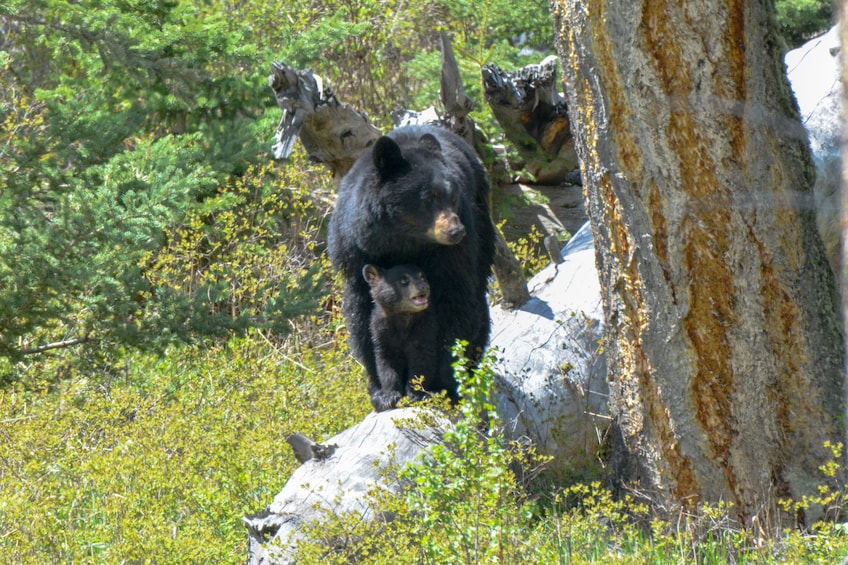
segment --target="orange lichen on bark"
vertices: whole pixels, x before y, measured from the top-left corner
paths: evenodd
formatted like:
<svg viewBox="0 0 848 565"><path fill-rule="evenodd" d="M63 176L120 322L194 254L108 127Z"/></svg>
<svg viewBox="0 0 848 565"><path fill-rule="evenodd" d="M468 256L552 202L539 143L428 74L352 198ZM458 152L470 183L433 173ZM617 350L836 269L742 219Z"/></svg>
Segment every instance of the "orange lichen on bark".
<svg viewBox="0 0 848 565"><path fill-rule="evenodd" d="M664 0L654 0L644 3L640 29L644 31L644 36L647 53L652 56L657 63L655 69L659 75L665 89L665 94L670 97L686 96L691 90L692 81L687 68L683 61L683 49L679 44L677 34L681 31L675 28L675 23L668 15L674 12L679 12L678 2L673 0L673 4Z"/></svg>
<svg viewBox="0 0 848 565"><path fill-rule="evenodd" d="M610 235L611 250L619 260L622 301L622 318L631 322L619 329L616 346L622 362L626 364L619 372L621 393L639 404L628 407L630 426L625 432L632 440L645 431L642 418L647 418L655 436L649 448L659 450L657 459L663 467L657 470L664 478L675 498L694 502L700 498L701 486L689 457L676 436L672 420L647 352L644 348L644 332L651 324L651 307L643 292L642 266L633 256L636 250L622 216L621 205L610 180L607 175L600 184L605 204L605 224ZM605 133L616 140L617 159L621 166L618 173L636 194L640 194L644 179L643 158L640 142L632 133L630 122L633 118L633 113L608 33L593 34L599 69L603 74L611 129L616 131ZM663 259L667 261L667 239L663 209L656 198L662 198L655 183L649 182L648 199L658 205L650 209L654 230L659 226L660 237L658 242ZM604 15L601 11L593 21L594 26L604 26Z"/></svg>
<svg viewBox="0 0 848 565"><path fill-rule="evenodd" d="M684 23L678 7L664 1L645 2L641 28L646 47L671 108L666 134L679 174L679 186L663 187L649 197L653 225L665 230L664 216L659 207L670 195L668 191L684 192L690 205L690 215L679 227L685 238L682 247L684 265L688 272L688 287L671 290L676 295L687 294L689 307L683 323L694 352L695 372L691 387L691 397L704 437L711 447L714 460L722 464L731 489L735 481L730 454L734 436L734 417L731 401L736 377L731 362L733 354L728 332L737 322L733 304L736 292L734 275L727 256L732 222L732 188L721 182L716 173L722 166L713 159L714 152L702 149L710 147L711 141L702 134L704 127L699 120L718 120L744 138L738 118L697 115L705 110L691 106L694 84L682 41L713 41L715 38L699 38L693 28L679 30ZM670 18L669 13L678 11L677 18ZM668 254L659 241L663 256Z"/></svg>
<svg viewBox="0 0 848 565"><path fill-rule="evenodd" d="M745 0L727 1L728 15L724 36L721 40L724 50L722 66L724 81L719 76L717 92L718 96L726 101L741 102L747 101L746 50L746 41L742 40L745 36ZM733 146L739 154L745 150L743 144ZM733 138L737 141L741 139Z"/></svg>
<svg viewBox="0 0 848 565"><path fill-rule="evenodd" d="M551 122L547 127L543 133L541 144L546 150L561 144L563 139L570 139L571 135L570 131L570 123L567 117L563 116Z"/></svg>
<svg viewBox="0 0 848 565"><path fill-rule="evenodd" d="M667 465L666 472L670 474L674 479L671 484L672 488L672 495L683 504L694 508L701 499L701 487L690 458L685 455L679 447L679 441L670 425L671 417L660 387L653 379L653 371L647 367L643 373L644 377L646 403L649 408L649 416L656 429L657 438L662 448L662 455ZM648 363L644 350L637 345L634 352L641 363Z"/></svg>
<svg viewBox="0 0 848 565"><path fill-rule="evenodd" d="M775 362L774 382L763 391L774 410L760 425L765 432L761 441L767 441L771 456L763 464L769 466L776 495L782 497L798 496L799 492L793 492L793 475L809 464L804 460L818 456L822 462L829 456L820 452L825 439L837 435L830 425L834 421L825 413L823 400L819 392L823 383L810 382L808 367L810 363L808 345L804 343L802 329L804 314L780 282L782 276L775 271L771 255L760 241L756 241L756 249L762 265L762 299L764 314L764 327Z"/></svg>
<svg viewBox="0 0 848 565"><path fill-rule="evenodd" d="M642 176L643 168L642 157L636 140L631 130L630 123L633 119L632 109L626 98L627 90L621 78L618 68L619 62L607 31L592 34L593 52L597 55L600 80L605 86L606 99L600 92L595 95L601 98L594 103L603 106L605 100L608 105L606 118L608 130L605 134L606 138L616 140L619 160L623 166L619 172L625 176L637 190ZM590 17L593 27L602 28L607 24L603 10L599 10L594 17Z"/></svg>
<svg viewBox="0 0 848 565"><path fill-rule="evenodd" d="M671 417L648 355L643 346L643 332L649 328L650 320L649 305L645 298L639 263L631 258L633 248L629 233L624 225L619 204L608 176L601 180L600 187L607 205L607 219L610 237L611 249L620 260L620 277L622 300L622 318L629 321L616 335L615 347L623 366L619 373L618 390L629 412L627 418L629 425L621 431L631 443L639 443L645 448L642 438L646 426L645 419L651 421L649 425L655 436L649 448L660 451L658 460L662 466L657 471L665 477L673 497L694 505L700 498L700 485L690 460L679 446L679 442L674 431Z"/></svg>

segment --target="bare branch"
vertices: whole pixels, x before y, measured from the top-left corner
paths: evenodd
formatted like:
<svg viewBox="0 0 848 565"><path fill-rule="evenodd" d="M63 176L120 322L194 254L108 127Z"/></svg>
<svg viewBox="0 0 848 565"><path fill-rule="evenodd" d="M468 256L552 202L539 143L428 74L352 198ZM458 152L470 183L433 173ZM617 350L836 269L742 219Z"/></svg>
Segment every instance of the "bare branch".
<svg viewBox="0 0 848 565"><path fill-rule="evenodd" d="M33 348L29 348L19 351L19 355L31 355L43 353L50 350L65 348L70 347L91 341L90 337L80 337L47 344Z"/></svg>

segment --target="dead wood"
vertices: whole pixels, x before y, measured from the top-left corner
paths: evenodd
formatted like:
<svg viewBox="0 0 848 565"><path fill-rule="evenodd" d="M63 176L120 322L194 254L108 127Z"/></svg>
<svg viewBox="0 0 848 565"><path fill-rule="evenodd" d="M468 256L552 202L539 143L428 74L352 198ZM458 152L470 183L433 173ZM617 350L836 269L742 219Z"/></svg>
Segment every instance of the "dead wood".
<svg viewBox="0 0 848 565"><path fill-rule="evenodd" d="M295 142L299 137L311 160L325 164L330 170L337 184L359 156L381 136L380 130L370 122L366 114L357 111L348 104L341 104L328 86L324 85L322 79L310 69L299 70L281 62L273 62L269 84L283 113L276 135L276 142L273 147L274 156L278 159L287 159L293 150Z"/></svg>
<svg viewBox="0 0 848 565"><path fill-rule="evenodd" d="M575 177L572 173L578 166L565 100L557 89L557 56L550 56L537 65L530 65L509 73L494 64L485 65L482 70L485 97L507 138L519 153L524 169L540 184L574 183Z"/></svg>

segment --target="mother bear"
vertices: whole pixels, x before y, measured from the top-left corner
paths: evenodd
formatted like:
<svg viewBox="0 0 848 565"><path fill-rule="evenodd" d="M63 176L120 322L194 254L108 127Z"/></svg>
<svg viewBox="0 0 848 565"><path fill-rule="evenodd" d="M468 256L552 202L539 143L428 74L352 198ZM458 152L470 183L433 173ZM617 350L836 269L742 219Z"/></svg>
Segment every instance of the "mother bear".
<svg viewBox="0 0 848 565"><path fill-rule="evenodd" d="M354 354L367 370L372 403L377 411L393 408L410 384L394 379L382 379L378 373L369 325L373 306L368 285L362 274L366 263L386 268L402 264L414 264L423 270L431 288L430 307L437 318L439 359L433 361L440 375L427 377L432 387L445 390L456 399L456 384L451 369L451 348L458 338L470 343L466 354L473 363L477 361L489 338L490 322L486 292L494 258L495 228L491 220L489 204L489 185L486 172L473 150L459 137L446 129L428 126L405 126L378 139L370 150L361 156L341 181L336 207L329 226L328 249L333 265L344 273L346 280L344 311Z"/></svg>

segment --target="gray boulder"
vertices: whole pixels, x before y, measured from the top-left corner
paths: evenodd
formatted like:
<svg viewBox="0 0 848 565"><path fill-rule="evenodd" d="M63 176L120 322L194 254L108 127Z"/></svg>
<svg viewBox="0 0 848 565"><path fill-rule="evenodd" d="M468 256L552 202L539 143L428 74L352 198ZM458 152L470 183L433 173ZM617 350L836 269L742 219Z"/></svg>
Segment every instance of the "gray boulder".
<svg viewBox="0 0 848 565"><path fill-rule="evenodd" d="M832 267L838 272L841 230L839 217L840 201L839 190L841 175L841 142L842 128L841 107L842 85L840 69L840 48L839 29L836 25L827 33L811 40L801 47L786 53L785 60L789 80L798 102L802 121L808 133L817 176L813 191L818 227L824 241Z"/></svg>
<svg viewBox="0 0 848 565"><path fill-rule="evenodd" d="M550 265L528 282L532 298L517 311L493 307L491 346L498 349L496 366L498 393L497 408L511 438L528 438L541 452L553 457L550 467L555 474L578 474L594 462L599 442L609 424L607 369L599 342L604 334L604 319L591 230L586 222L562 250L563 263Z"/></svg>

